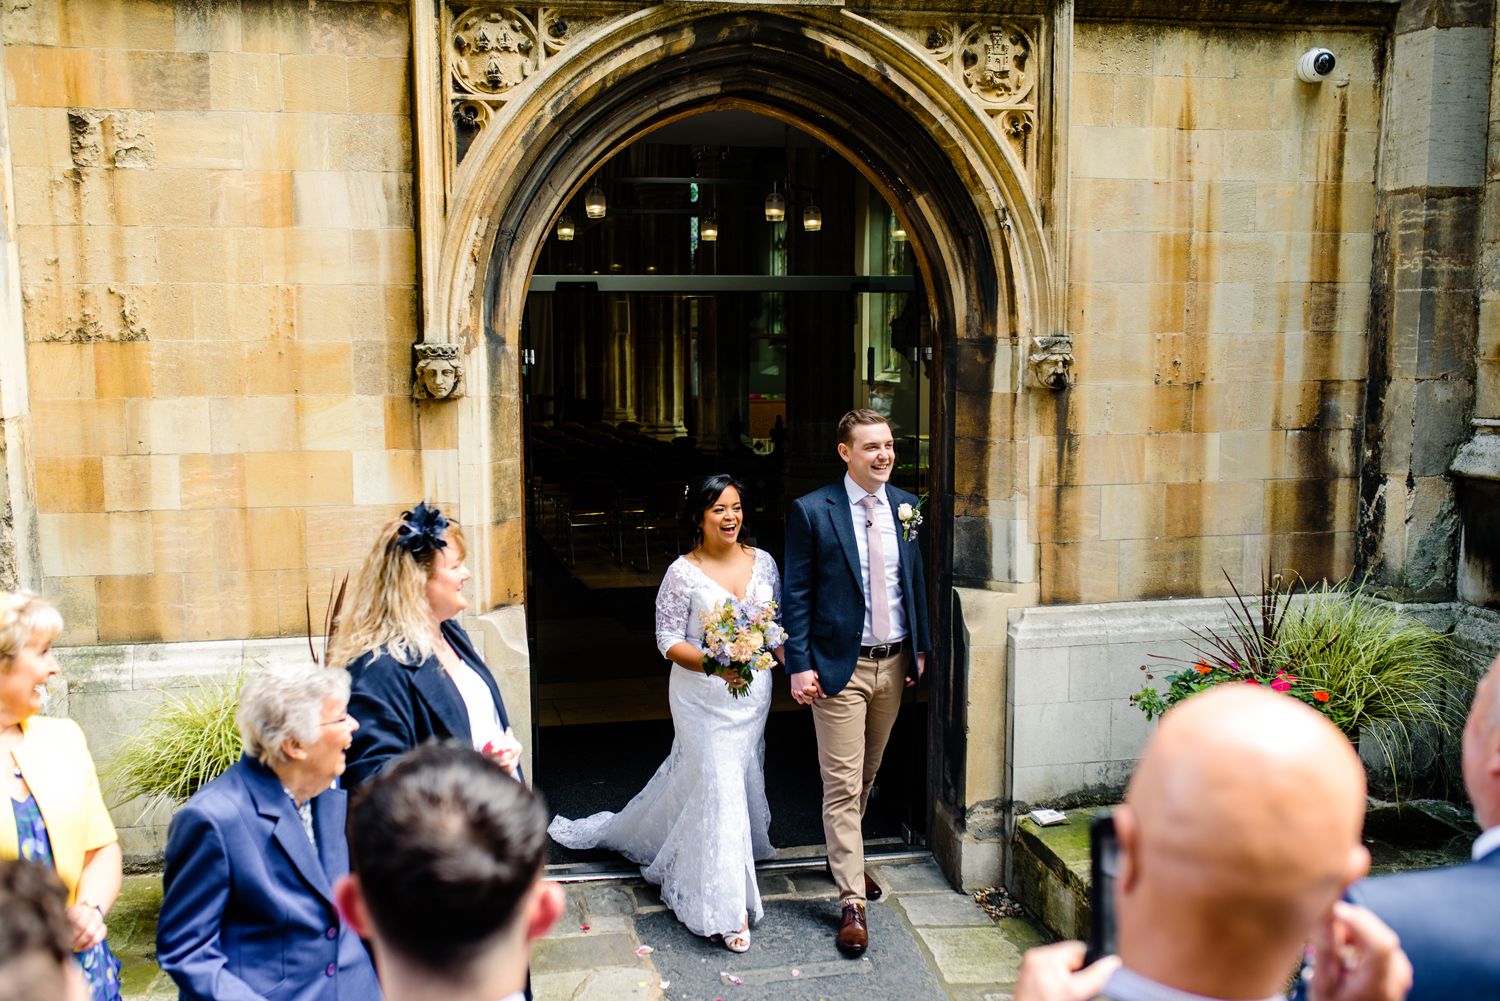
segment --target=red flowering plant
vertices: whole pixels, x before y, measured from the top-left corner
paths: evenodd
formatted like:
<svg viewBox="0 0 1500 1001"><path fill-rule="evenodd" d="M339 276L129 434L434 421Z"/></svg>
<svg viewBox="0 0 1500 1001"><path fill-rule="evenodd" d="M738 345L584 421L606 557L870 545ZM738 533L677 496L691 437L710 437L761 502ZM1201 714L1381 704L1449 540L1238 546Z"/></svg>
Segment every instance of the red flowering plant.
<svg viewBox="0 0 1500 1001"><path fill-rule="evenodd" d="M1294 588L1280 575L1266 574L1259 597L1242 595L1231 580L1230 622L1227 630L1193 629L1187 658L1152 654L1155 659L1183 666L1166 675L1164 689L1150 683L1130 700L1152 720L1183 698L1222 683L1258 684L1302 701L1324 715L1352 740L1368 744L1387 766L1396 786L1400 763L1410 757L1414 732L1431 732L1448 739L1461 732L1475 670L1448 634L1437 632L1360 584L1347 581ZM1156 681L1152 665L1141 666L1148 682Z"/></svg>

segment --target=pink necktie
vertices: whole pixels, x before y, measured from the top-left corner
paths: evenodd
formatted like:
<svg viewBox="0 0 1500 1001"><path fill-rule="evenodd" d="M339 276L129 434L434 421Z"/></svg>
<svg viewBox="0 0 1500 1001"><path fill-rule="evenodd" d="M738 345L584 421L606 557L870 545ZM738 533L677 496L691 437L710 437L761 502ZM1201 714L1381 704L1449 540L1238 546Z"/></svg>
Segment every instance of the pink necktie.
<svg viewBox="0 0 1500 1001"><path fill-rule="evenodd" d="M889 597L886 591L886 578L881 531L877 521L877 498L873 495L867 495L860 500L866 510L867 548L870 577L870 593L872 632L874 640L879 643L889 635Z"/></svg>

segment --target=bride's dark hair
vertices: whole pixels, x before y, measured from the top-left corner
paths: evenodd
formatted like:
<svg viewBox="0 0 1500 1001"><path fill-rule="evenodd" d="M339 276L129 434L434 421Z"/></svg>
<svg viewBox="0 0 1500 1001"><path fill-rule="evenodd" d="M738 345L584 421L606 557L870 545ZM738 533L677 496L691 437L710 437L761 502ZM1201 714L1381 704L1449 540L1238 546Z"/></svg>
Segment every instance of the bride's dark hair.
<svg viewBox="0 0 1500 1001"><path fill-rule="evenodd" d="M688 488L685 493L681 516L684 525L694 533L695 546L701 539L702 522L704 515L718 500L725 490L731 487L736 490L744 504L746 495L742 483L728 472L709 475Z"/></svg>

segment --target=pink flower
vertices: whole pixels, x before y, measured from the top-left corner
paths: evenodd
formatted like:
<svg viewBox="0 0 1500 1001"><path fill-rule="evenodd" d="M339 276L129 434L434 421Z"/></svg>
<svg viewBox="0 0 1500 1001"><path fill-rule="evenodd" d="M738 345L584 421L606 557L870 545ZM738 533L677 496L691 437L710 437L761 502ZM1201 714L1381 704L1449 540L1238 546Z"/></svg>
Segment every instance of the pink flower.
<svg viewBox="0 0 1500 1001"><path fill-rule="evenodd" d="M1272 690L1279 692L1286 692L1290 690L1292 686L1291 682L1288 680L1284 674L1279 674L1276 680L1271 683Z"/></svg>

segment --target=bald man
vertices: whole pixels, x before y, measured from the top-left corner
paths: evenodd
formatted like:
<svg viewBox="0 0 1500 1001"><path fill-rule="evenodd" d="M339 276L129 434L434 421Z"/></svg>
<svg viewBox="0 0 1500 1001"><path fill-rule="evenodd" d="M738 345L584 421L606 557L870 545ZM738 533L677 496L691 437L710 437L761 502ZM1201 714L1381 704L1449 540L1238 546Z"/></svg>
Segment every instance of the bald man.
<svg viewBox="0 0 1500 1001"><path fill-rule="evenodd" d="M1066 943L1029 953L1014 995L1017 1001L1079 1001L1099 995L1115 1001L1259 1001L1279 997L1310 938L1343 960L1331 965L1316 1001L1401 999L1411 977L1393 934L1371 916L1338 900L1348 886L1366 873L1370 858L1360 839L1366 795L1363 768L1351 743L1321 715L1299 702L1260 687L1225 685L1186 700L1166 714L1147 745L1114 818L1120 847L1116 886L1118 966L1111 960L1074 974L1083 956L1080 943Z"/></svg>
<svg viewBox="0 0 1500 1001"><path fill-rule="evenodd" d="M1374 911L1397 932L1413 966L1414 980L1408 1001L1434 1001L1461 998L1500 998L1500 951L1494 942L1500 927L1500 660L1498 656L1477 688L1462 740L1462 775L1482 833L1472 846L1472 861L1445 868L1383 876L1361 882L1350 890L1349 899Z"/></svg>

